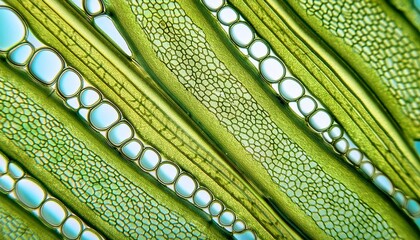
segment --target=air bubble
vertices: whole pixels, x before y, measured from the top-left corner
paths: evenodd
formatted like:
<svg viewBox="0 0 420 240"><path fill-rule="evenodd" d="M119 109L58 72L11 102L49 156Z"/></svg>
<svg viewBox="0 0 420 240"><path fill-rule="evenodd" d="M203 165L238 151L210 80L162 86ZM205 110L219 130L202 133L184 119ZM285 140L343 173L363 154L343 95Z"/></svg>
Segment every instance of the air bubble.
<svg viewBox="0 0 420 240"><path fill-rule="evenodd" d="M210 10L214 12L218 10L224 5L225 1L223 0L203 0L203 4Z"/></svg>
<svg viewBox="0 0 420 240"><path fill-rule="evenodd" d="M248 49L248 54L253 58L258 61L268 56L270 50L269 49L268 44L264 41L260 39L257 39L252 43Z"/></svg>
<svg viewBox="0 0 420 240"><path fill-rule="evenodd" d="M173 183L178 176L179 172L179 169L173 164L168 162L164 162L158 167L157 172L157 178L165 184L169 184Z"/></svg>
<svg viewBox="0 0 420 240"><path fill-rule="evenodd" d="M115 146L119 146L133 137L134 133L133 129L132 128L128 123L124 121L119 123L114 126L108 131L107 136L108 140Z"/></svg>
<svg viewBox="0 0 420 240"><path fill-rule="evenodd" d="M238 13L232 8L230 6L226 6L219 10L217 16L219 21L223 24L227 26L228 26L238 21L239 17Z"/></svg>
<svg viewBox="0 0 420 240"><path fill-rule="evenodd" d="M247 47L254 39L254 33L250 26L247 23L243 22L239 22L232 25L229 30L229 33L233 41L240 47Z"/></svg>
<svg viewBox="0 0 420 240"><path fill-rule="evenodd" d="M195 180L190 176L186 174L181 174L176 181L175 186L175 191L181 196L185 198L191 197L197 188L197 184Z"/></svg>
<svg viewBox="0 0 420 240"><path fill-rule="evenodd" d="M150 171L156 168L160 161L160 155L154 150L150 148L146 148L141 157L139 162L141 167L148 171Z"/></svg>
<svg viewBox="0 0 420 240"><path fill-rule="evenodd" d="M94 127L99 130L105 130L109 128L120 119L120 115L116 108L114 106L107 102L102 102L89 113L89 121L93 126Z"/></svg>
<svg viewBox="0 0 420 240"><path fill-rule="evenodd" d="M29 70L32 75L38 80L45 84L49 84L53 83L60 73L64 67L64 63L60 55L51 49L45 49L38 50L33 57L29 65Z"/></svg>
<svg viewBox="0 0 420 240"><path fill-rule="evenodd" d="M16 48L9 52L8 58L10 61L12 63L16 65L23 66L27 64L31 57L34 52L34 49L32 45L28 43L24 43L20 45L16 47Z"/></svg>
<svg viewBox="0 0 420 240"><path fill-rule="evenodd" d="M268 82L272 83L276 83L281 80L284 76L286 71L285 67L281 61L277 58L271 56L266 58L260 63L260 70L262 75Z"/></svg>
<svg viewBox="0 0 420 240"><path fill-rule="evenodd" d="M324 109L320 109L315 112L309 117L309 123L312 128L317 131L320 132L324 131L330 127L332 123L332 119L329 113L327 113Z"/></svg>
<svg viewBox="0 0 420 240"><path fill-rule="evenodd" d="M26 35L26 28L22 20L16 12L11 9L7 7L0 7L0 51L7 51L16 45L24 39Z"/></svg>
<svg viewBox="0 0 420 240"><path fill-rule="evenodd" d="M82 81L81 77L75 70L71 69L66 69L61 75L59 78L57 87L60 94L64 97L68 98L73 96L77 94L80 90L82 86Z"/></svg>
<svg viewBox="0 0 420 240"><path fill-rule="evenodd" d="M296 79L295 78L287 77L280 82L278 87L281 95L284 98L288 101L295 101L299 99L304 93L304 89L300 82Z"/></svg>
<svg viewBox="0 0 420 240"><path fill-rule="evenodd" d="M209 191L207 189L201 188L197 190L194 196L193 200L196 205L202 208L204 208L208 206L211 202L213 198Z"/></svg>

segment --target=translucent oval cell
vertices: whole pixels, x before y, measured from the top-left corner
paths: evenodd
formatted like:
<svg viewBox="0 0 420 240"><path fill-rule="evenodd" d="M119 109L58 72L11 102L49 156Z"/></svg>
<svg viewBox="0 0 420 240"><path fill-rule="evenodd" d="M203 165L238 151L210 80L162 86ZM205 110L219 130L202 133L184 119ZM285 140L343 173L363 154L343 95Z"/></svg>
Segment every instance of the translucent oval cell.
<svg viewBox="0 0 420 240"><path fill-rule="evenodd" d="M24 43L20 45L16 47L16 48L9 52L8 58L10 61L12 63L16 65L23 66L27 64L27 63L30 59L34 51L34 50L31 44L27 43Z"/></svg>
<svg viewBox="0 0 420 240"><path fill-rule="evenodd" d="M347 140L343 138L340 139L334 143L334 147L336 151L342 154L346 153L348 149L349 145Z"/></svg>
<svg viewBox="0 0 420 240"><path fill-rule="evenodd" d="M385 192L390 195L393 193L393 185L391 181L387 176L380 174L381 175L377 175L373 180L374 184L378 186L378 188L379 188Z"/></svg>
<svg viewBox="0 0 420 240"><path fill-rule="evenodd" d="M10 176L16 179L18 179L24 176L24 172L21 167L16 164L12 162L12 163L9 164L9 172Z"/></svg>
<svg viewBox="0 0 420 240"><path fill-rule="evenodd" d="M80 238L80 240L99 240L103 239L99 236L99 234L94 231L95 230L89 229L85 229L82 234Z"/></svg>
<svg viewBox="0 0 420 240"><path fill-rule="evenodd" d="M243 232L241 231L245 230L246 227L245 223L241 220L236 220L234 224L233 225L233 231L238 232Z"/></svg>
<svg viewBox="0 0 420 240"><path fill-rule="evenodd" d="M330 127L332 123L332 119L329 113L322 109L319 109L310 116L308 121L309 121L310 126L315 130L319 132L320 132L324 131Z"/></svg>
<svg viewBox="0 0 420 240"><path fill-rule="evenodd" d="M59 93L63 96L67 98L71 97L75 95L79 92L82 87L82 80L80 75L75 71L71 69L66 69L61 75L58 80L58 86L57 86Z"/></svg>
<svg viewBox="0 0 420 240"><path fill-rule="evenodd" d="M114 106L107 102L102 102L89 113L89 120L92 125L96 128L100 130L105 130L112 126L115 123L120 119L120 115L116 108Z"/></svg>
<svg viewBox="0 0 420 240"><path fill-rule="evenodd" d="M304 93L304 89L300 82L296 79L288 77L287 77L280 82L278 88L281 95L284 98L288 101L295 101L299 99Z"/></svg>
<svg viewBox="0 0 420 240"><path fill-rule="evenodd" d="M107 135L108 136L108 140L113 144L117 146L121 146L120 145L128 140L133 137L134 133L134 131L130 125L126 122L120 122L114 126L110 129Z"/></svg>
<svg viewBox="0 0 420 240"><path fill-rule="evenodd" d="M88 87L90 88L87 88L83 89L79 96L81 104L85 107L92 107L98 103L99 103L101 99L101 95L100 94L96 89Z"/></svg>
<svg viewBox="0 0 420 240"><path fill-rule="evenodd" d="M135 139L133 139L129 141L122 147L122 153L128 158L132 160L134 160L138 158L139 157L143 147L140 141Z"/></svg>
<svg viewBox="0 0 420 240"><path fill-rule="evenodd" d="M170 184L173 183L178 176L179 172L179 169L173 164L169 162L164 162L166 163L161 163L157 170L157 176L159 180L166 184Z"/></svg>
<svg viewBox="0 0 420 240"><path fill-rule="evenodd" d="M70 239L76 239L80 234L82 230L82 225L80 221L74 216L70 216L70 217L66 219L66 220L62 226L62 232L64 236Z"/></svg>
<svg viewBox="0 0 420 240"><path fill-rule="evenodd" d="M359 165L362 160L363 156L361 152L359 150L355 149L351 149L347 154L347 159L353 163L353 164L358 165Z"/></svg>
<svg viewBox="0 0 420 240"><path fill-rule="evenodd" d="M16 45L24 39L26 35L26 28L22 20L16 12L11 9L7 7L0 7L0 51L7 51Z"/></svg>
<svg viewBox="0 0 420 240"><path fill-rule="evenodd" d="M240 233L236 233L234 234L234 238L237 240L255 240L256 238L255 234L250 230L245 230L247 231L244 231Z"/></svg>
<svg viewBox="0 0 420 240"><path fill-rule="evenodd" d="M44 200L46 196L46 194L43 188L38 184L31 179L25 178L24 178L17 182L15 191L18 198L24 205L30 208L35 208L39 207Z"/></svg>
<svg viewBox="0 0 420 240"><path fill-rule="evenodd" d="M5 174L8 170L8 165L9 161L8 161L7 157L0 153L0 174Z"/></svg>
<svg viewBox="0 0 420 240"><path fill-rule="evenodd" d="M223 0L203 0L204 5L210 10L212 11L216 11L218 10L224 5L225 1Z"/></svg>
<svg viewBox="0 0 420 240"><path fill-rule="evenodd" d="M97 27L105 33L105 35L109 37L126 55L130 56L133 54L132 53L127 43L119 31L116 27L112 19L106 15L104 14L94 17L94 22Z"/></svg>
<svg viewBox="0 0 420 240"><path fill-rule="evenodd" d="M258 39L257 39L249 46L248 51L249 55L256 60L260 60L263 59L268 56L269 52L269 48L266 42L262 40Z"/></svg>
<svg viewBox="0 0 420 240"><path fill-rule="evenodd" d="M33 57L29 65L29 70L34 77L43 83L48 84L53 83L60 73L64 67L64 63L61 57L53 50L44 48L45 49L38 50Z"/></svg>
<svg viewBox="0 0 420 240"><path fill-rule="evenodd" d="M43 219L51 225L54 226L58 226L62 224L66 217L67 213L63 206L57 201L52 199L48 199L42 206L40 212Z"/></svg>
<svg viewBox="0 0 420 240"><path fill-rule="evenodd" d="M406 202L406 198L402 192L397 190L396 190L393 195L393 197L400 207L401 207L405 206Z"/></svg>
<svg viewBox="0 0 420 240"><path fill-rule="evenodd" d="M186 198L191 197L197 188L198 187L196 181L190 176L186 174L181 174L176 181L175 186L175 191L181 196Z"/></svg>
<svg viewBox="0 0 420 240"><path fill-rule="evenodd" d="M247 23L243 22L239 22L234 24L230 27L229 32L230 36L234 42L235 43L240 47L247 47L254 39L254 33L250 26Z"/></svg>
<svg viewBox="0 0 420 240"><path fill-rule="evenodd" d="M219 217L219 221L221 225L225 226L229 226L232 225L236 218L235 214L232 211L228 210L224 210Z"/></svg>
<svg viewBox="0 0 420 240"><path fill-rule="evenodd" d="M411 214L409 215L415 216L420 214L420 206L418 202L412 199L408 199L406 206L407 211Z"/></svg>
<svg viewBox="0 0 420 240"><path fill-rule="evenodd" d="M342 138L343 132L339 126L337 125L333 125L328 132L329 136L333 139L335 140L340 138L341 136Z"/></svg>
<svg viewBox="0 0 420 240"><path fill-rule="evenodd" d="M209 211L212 216L216 216L219 215L222 211L223 209L223 205L218 201L216 200L212 202L209 208Z"/></svg>
<svg viewBox="0 0 420 240"><path fill-rule="evenodd" d="M5 174L5 175L0 176L0 188L4 191L8 192L12 190L13 190L15 182L15 181L9 174Z"/></svg>
<svg viewBox="0 0 420 240"><path fill-rule="evenodd" d="M143 152L139 162L141 167L149 171L155 169L159 163L160 161L160 156L155 150L148 148Z"/></svg>
<svg viewBox="0 0 420 240"><path fill-rule="evenodd" d="M196 205L202 208L208 207L213 198L209 191L207 189L201 188L199 189L198 189L194 195L193 200Z"/></svg>
<svg viewBox="0 0 420 240"><path fill-rule="evenodd" d="M305 96L298 101L298 108L299 110L305 117L308 116L314 112L317 108L317 104L313 98L309 96Z"/></svg>
<svg viewBox="0 0 420 240"><path fill-rule="evenodd" d="M103 12L104 10L104 8L101 0L85 0L83 5L85 10L89 15L94 16L99 14Z"/></svg>
<svg viewBox="0 0 420 240"><path fill-rule="evenodd" d="M285 68L283 64L278 58L272 57L266 57L260 64L260 70L262 75L268 82L272 83L276 83L282 79L284 77L285 73Z"/></svg>
<svg viewBox="0 0 420 240"><path fill-rule="evenodd" d="M239 17L238 13L234 9L229 6L226 6L224 7L218 11L217 17L220 22L225 25L228 26L232 24L237 21L238 21Z"/></svg>
<svg viewBox="0 0 420 240"><path fill-rule="evenodd" d="M360 168L367 176L372 177L373 173L374 173L374 169L373 165L369 162L363 162L360 167Z"/></svg>

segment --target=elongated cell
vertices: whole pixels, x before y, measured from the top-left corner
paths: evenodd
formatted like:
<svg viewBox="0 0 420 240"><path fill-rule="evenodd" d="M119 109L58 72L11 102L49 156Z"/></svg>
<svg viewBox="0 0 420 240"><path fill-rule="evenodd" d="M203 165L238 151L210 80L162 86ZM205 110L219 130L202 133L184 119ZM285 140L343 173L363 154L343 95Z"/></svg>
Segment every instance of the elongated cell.
<svg viewBox="0 0 420 240"><path fill-rule="evenodd" d="M244 87L229 71L226 67L215 55L205 38L205 33L196 25L191 20L177 2L168 0L162 2L137 0L129 2L138 22L152 44L156 55L175 76L181 84L217 118L220 122L267 171L274 182L278 183L279 190L285 192L295 204L314 220L319 227L332 236L344 235L349 238L356 236L374 236L365 229L368 227L377 230L383 238L392 238L396 235L393 229L384 227L385 223L381 216L364 203L356 194L350 191L337 180L326 174L317 163L305 154L301 148L291 141L271 119L269 114L263 109ZM285 74L284 67L280 61L269 56L265 59L267 67L266 80L275 82L281 80ZM214 201L209 207L210 214L216 217L223 209ZM351 229L357 229L357 235L339 228L342 225L351 225ZM329 205L310 200L324 197L330 199ZM339 218L341 212L348 212L349 218ZM213 2L208 2L209 9L219 9L213 6ZM350 222L350 215L361 220ZM329 214L320 216L320 212L329 210ZM328 128L330 124L321 124L320 128ZM166 6L171 10L159 11ZM341 204L350 200L351 204ZM317 188L309 186L316 183ZM162 34L153 34L156 30ZM276 68L267 68L275 64ZM302 166L301 170L297 171L298 166ZM165 25L160 24L163 18ZM208 68L202 68L198 66L208 66ZM223 94L217 92L222 90Z"/></svg>

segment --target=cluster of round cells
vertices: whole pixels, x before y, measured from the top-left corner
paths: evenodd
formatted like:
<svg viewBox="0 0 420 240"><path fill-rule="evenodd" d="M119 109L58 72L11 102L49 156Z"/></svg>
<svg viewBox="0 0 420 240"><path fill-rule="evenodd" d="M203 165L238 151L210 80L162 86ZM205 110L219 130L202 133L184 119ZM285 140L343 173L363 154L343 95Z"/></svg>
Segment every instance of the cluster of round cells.
<svg viewBox="0 0 420 240"><path fill-rule="evenodd" d="M41 184L24 172L22 168L16 163L10 160L0 152L0 192L7 194L11 198L15 200L38 218L48 226L54 229L64 237L68 239L93 240L99 240L104 238L94 230L81 221L81 219L75 215L68 209L57 199L50 195Z"/></svg>
<svg viewBox="0 0 420 240"><path fill-rule="evenodd" d="M355 236L368 238L375 236L386 238L392 238L396 236L394 230L387 225L381 216L359 199L357 195L348 190L344 185L324 172L319 165L304 153L302 149L290 140L272 120L267 112L252 97L245 87L233 76L222 62L218 59L205 38L205 34L187 15L177 2L168 0L160 1L147 0L143 1L138 0L129 2L138 22L152 44L157 56L176 77L181 84L203 104L242 145L267 171L272 178L279 186L280 190L287 194L292 200L297 205L316 221L319 227L332 236L349 237ZM277 66L282 63L274 57L268 58L265 64ZM273 79L282 77L275 73L270 73L266 75ZM213 6L217 1L205 1L206 6ZM243 31L248 25L242 21L240 27ZM321 211L326 211L325 216L319 217ZM250 40L240 42L245 46ZM352 204L342 204L350 199ZM348 216L345 220L343 216L345 212ZM222 7L212 9L217 11ZM345 225L349 228L340 228Z"/></svg>
<svg viewBox="0 0 420 240"><path fill-rule="evenodd" d="M344 1L331 1L329 2L304 0L299 2L309 15L313 15L322 22L322 26L328 30L335 36L342 39L344 43L352 47L353 51L360 55L364 61L370 65L377 73L383 82L389 89L389 91L402 107L402 111L418 126L420 126L420 83L419 79L420 65L420 50L413 40L406 36L393 20L391 20L380 6L373 1L354 1L350 0Z"/></svg>
<svg viewBox="0 0 420 240"><path fill-rule="evenodd" d="M396 201L399 206L406 210L420 228L420 206L418 202L405 196L401 191L394 187L390 179L376 168L372 163L351 140L340 125L335 121L331 115L325 108L303 85L300 81L290 74L284 64L274 52L266 41L260 38L238 12L227 4L225 5L223 0L216 1L202 1L210 11L214 12L218 20L225 30L230 36L233 42L240 48L246 48L251 61L259 70L262 76L272 87L278 93L280 97L286 101L295 113L304 118L312 129L322 135L323 139L333 146L336 152L346 157L349 162L353 164L372 180L376 186L389 195Z"/></svg>
<svg viewBox="0 0 420 240"><path fill-rule="evenodd" d="M17 216L10 211L12 209L0 207L0 235L7 239L14 239L37 240L42 239L36 233L32 231L31 226L28 225L27 222L18 216Z"/></svg>
<svg viewBox="0 0 420 240"><path fill-rule="evenodd" d="M145 146L135 132L131 124L125 120L117 107L111 102L103 97L101 93L87 82L76 70L66 65L61 55L49 47L43 47L36 49L28 42L20 43L25 37L25 27L22 21L10 8L3 8L12 16L8 19L15 27L22 28L22 35L10 42L7 47L0 50L9 51L8 58L11 63L17 66L23 66L39 82L57 90L60 95L66 102L68 106L77 111L79 115L87 121L91 127L103 135L111 146L115 147L123 156L136 164L143 170L155 178L161 183L173 191L180 197L187 200L205 212L211 215L220 226L228 231L233 233L236 238L241 239L245 238L250 239L256 238L255 233L247 228L244 222L236 217L235 213L214 197L210 190L200 185L193 176L183 170L173 161L163 159L155 149L149 146Z"/></svg>

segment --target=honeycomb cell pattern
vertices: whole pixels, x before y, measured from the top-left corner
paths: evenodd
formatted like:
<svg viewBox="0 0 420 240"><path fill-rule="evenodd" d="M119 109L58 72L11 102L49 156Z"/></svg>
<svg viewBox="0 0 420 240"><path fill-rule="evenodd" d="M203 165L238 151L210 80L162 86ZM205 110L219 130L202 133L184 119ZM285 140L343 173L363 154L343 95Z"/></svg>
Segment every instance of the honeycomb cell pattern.
<svg viewBox="0 0 420 240"><path fill-rule="evenodd" d="M360 55L362 59L372 67L377 73L384 84L388 87L389 91L402 107L402 111L411 119L416 126L420 126L420 51L408 36L403 34L403 31L386 14L379 5L370 0L360 1L347 0L343 1L319 1L300 0L300 4L306 11L308 15L313 15L321 21L323 26L335 36L342 39L344 43L352 47L353 51Z"/></svg>
<svg viewBox="0 0 420 240"><path fill-rule="evenodd" d="M15 216L13 216L5 209L1 207L0 208L0 234L3 238L5 240L25 239L30 240L37 240L41 239L30 229L30 226L28 226L20 219Z"/></svg>
<svg viewBox="0 0 420 240"><path fill-rule="evenodd" d="M267 113L215 55L206 41L204 32L196 25L191 20L177 2L168 0L152 1L128 1L137 20L150 41L157 56L169 69L183 86L199 100L243 146L252 155L254 159L262 164L274 182L278 184L281 191L285 192L301 209L315 221L318 226L330 236L342 238L385 238L392 239L397 237L395 231L387 225L383 218L365 203L354 193L350 191L341 183L324 172L318 164L309 157L278 128Z"/></svg>
<svg viewBox="0 0 420 240"><path fill-rule="evenodd" d="M86 145L73 136L55 119L30 99L20 92L9 83L0 78L0 129L9 139L39 164L67 187L81 202L85 204L95 213L126 236L133 239L144 238L148 239L160 237L167 239L179 238L184 239L203 239L207 237L193 225L181 216L160 204L149 195L120 174L96 155L87 149Z"/></svg>

